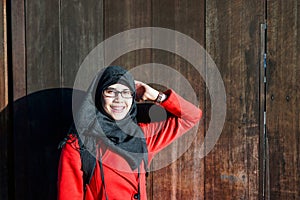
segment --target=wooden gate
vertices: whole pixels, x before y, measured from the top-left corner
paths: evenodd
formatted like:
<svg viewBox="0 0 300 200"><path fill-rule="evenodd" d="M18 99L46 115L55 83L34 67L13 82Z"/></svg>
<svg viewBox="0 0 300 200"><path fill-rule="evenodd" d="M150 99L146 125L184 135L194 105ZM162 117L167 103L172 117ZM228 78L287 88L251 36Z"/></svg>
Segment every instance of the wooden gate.
<svg viewBox="0 0 300 200"><path fill-rule="evenodd" d="M300 41L299 37L300 1L296 0L281 1L239 0L224 1L218 0L154 0L148 1L126 0L79 0L73 1L59 0L27 1L16 0L1 2L0 55L0 144L1 180L0 187L1 199L56 199L56 181L59 152L57 145L68 128L71 116L71 89L80 65L91 50L104 40L118 33L135 28L146 27L160 27L178 31L190 37L203 46L213 59L223 79L226 91L227 112L226 119L221 136L211 152L205 158L200 158L199 152L210 123L211 115L211 103L210 94L203 79L188 62L179 56L162 50L148 49L140 49L121 56L112 63L124 66L129 69L142 64L151 63L161 63L179 71L190 83L200 100L198 104L204 110L204 117L199 126L197 136L187 151L177 160L168 166L151 173L147 180L148 199L284 199L300 199L300 184L299 89ZM170 150L177 151L179 147L175 146Z"/></svg>

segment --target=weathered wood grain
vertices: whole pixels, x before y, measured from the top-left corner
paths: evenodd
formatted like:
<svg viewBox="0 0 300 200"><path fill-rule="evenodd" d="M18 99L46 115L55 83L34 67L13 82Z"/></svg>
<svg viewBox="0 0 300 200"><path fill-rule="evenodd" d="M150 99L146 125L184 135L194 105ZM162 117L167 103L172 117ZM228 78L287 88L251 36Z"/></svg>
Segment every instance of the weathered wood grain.
<svg viewBox="0 0 300 200"><path fill-rule="evenodd" d="M103 1L96 0L92 0L86 1L82 0L80 1L61 1L60 22L61 44L61 54L62 70L61 74L62 82L62 87L72 88L79 68L85 58L97 45L103 41L104 30L104 26L103 22L104 18L104 14Z"/></svg>
<svg viewBox="0 0 300 200"><path fill-rule="evenodd" d="M26 69L26 46L25 31L26 33L25 26L25 8L24 1L20 0L15 1L11 2L11 38L12 38L11 42L12 54L11 59L12 57L13 79L13 98L15 101L22 97L24 97L27 93L27 83L26 78L27 80Z"/></svg>
<svg viewBox="0 0 300 200"><path fill-rule="evenodd" d="M26 33L26 69L27 91L28 94L41 90L52 88L59 88L61 85L61 55L60 20L60 1L46 0L48 1L26 1L25 9L26 25L25 29Z"/></svg>
<svg viewBox="0 0 300 200"><path fill-rule="evenodd" d="M227 98L227 115L222 134L213 151L206 157L205 164L205 198L210 199L258 199L259 173L259 153L258 148L260 123L259 118L260 113L259 106L259 76L260 46L260 25L264 20L264 5L262 1L206 1L206 48L216 63L222 76L225 85Z"/></svg>
<svg viewBox="0 0 300 200"><path fill-rule="evenodd" d="M267 104L267 132L269 140L270 172L270 199L300 199L300 145L299 126L300 122L299 118L300 110L299 103L300 95L299 90L300 86L299 79L300 73L299 69L300 61L300 21L300 2L295 0L289 1L268 1L268 29L267 33L268 41L268 61L267 66L268 72L267 89L268 87Z"/></svg>
<svg viewBox="0 0 300 200"><path fill-rule="evenodd" d="M109 1L105 1L104 8L105 8L104 34L105 40L116 34L121 33L124 31L136 28L145 27L151 26L151 1L140 1L128 0L126 1L119 1L115 2ZM111 64L115 65L119 65L123 66L128 69L131 69L142 64L151 62L151 50L143 49L138 49L138 50L122 55L118 58ZM141 41L137 37L134 41L128 35L128 41L133 41L137 48L140 46ZM109 52L105 52L105 58L109 57Z"/></svg>
<svg viewBox="0 0 300 200"><path fill-rule="evenodd" d="M158 154L153 164L154 166L159 165L161 161L173 159L173 163L153 173L152 190L152 199L204 199L204 159L200 159L199 150L203 141L204 131L203 124L205 120L202 119L198 132L191 145L183 155L177 159L178 154L183 153L181 148L183 148L182 143L176 142ZM195 40L201 45L204 45L205 22L204 15L204 1L152 1L152 18L154 27L160 27L178 31ZM153 51L153 62L157 63L161 63L179 72L192 86L199 100L198 104L201 109L205 111L205 84L199 72L188 62L179 56L169 52L156 50L158 51ZM180 88L181 82L177 80L177 77L169 77L165 79L167 85L174 85ZM187 48L178 44L170 38L165 38L169 44L169 47L174 49L183 48ZM183 96L188 99L191 94L186 94L182 90L178 92ZM190 137L183 137L178 140L189 142ZM193 49L185 49L193 54ZM204 118L206 117L204 112Z"/></svg>

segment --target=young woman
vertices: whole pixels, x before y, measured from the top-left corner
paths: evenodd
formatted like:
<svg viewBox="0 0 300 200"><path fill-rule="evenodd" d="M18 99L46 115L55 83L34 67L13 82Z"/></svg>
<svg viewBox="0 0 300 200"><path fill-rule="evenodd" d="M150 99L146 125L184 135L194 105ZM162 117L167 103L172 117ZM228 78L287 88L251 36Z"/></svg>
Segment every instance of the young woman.
<svg viewBox="0 0 300 200"><path fill-rule="evenodd" d="M58 172L58 199L114 200L147 199L146 190L146 171L156 153L160 151L195 125L200 119L202 115L201 110L185 100L172 90L168 90L163 93L159 92L143 82L135 81L130 73L118 66L110 66L97 76L91 85L75 119L75 125L70 131L67 138L64 143L61 154ZM146 123L142 122L138 123L136 119L137 109L136 100L152 101L155 102L164 108L169 113L164 121ZM91 174L86 182L87 170Z"/></svg>

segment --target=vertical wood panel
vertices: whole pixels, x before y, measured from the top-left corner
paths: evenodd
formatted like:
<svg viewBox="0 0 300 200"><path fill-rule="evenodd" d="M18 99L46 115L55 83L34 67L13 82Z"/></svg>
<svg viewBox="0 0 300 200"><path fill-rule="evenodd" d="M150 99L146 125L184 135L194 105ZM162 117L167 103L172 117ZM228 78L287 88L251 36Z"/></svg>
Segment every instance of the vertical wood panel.
<svg viewBox="0 0 300 200"><path fill-rule="evenodd" d="M44 91L50 88L59 88L61 84L60 77L61 72L60 61L59 1L44 1L40 2L32 1L16 1L12 6L13 15L12 20L14 42L13 43L13 55L15 59L13 62L14 86L14 117L13 121L14 125L14 153L15 199L52 199L56 197L55 188L56 172L57 168L55 156L57 141L56 135L59 129L59 123L60 109L56 108L57 101L60 102L60 94L48 94ZM37 90L42 92L36 94Z"/></svg>
<svg viewBox="0 0 300 200"><path fill-rule="evenodd" d="M14 127L19 127L20 123L16 123L15 113L18 112L18 107L14 104L17 100L25 96L27 92L26 73L26 55L25 32L25 2L21 0L11 1L11 20L10 24L11 30L11 43L12 53L11 57L12 71L11 69L12 77L12 88L10 88L12 92L10 95L12 95L11 99L14 100L12 107L13 115L11 115L11 121ZM20 191L15 187L19 184L15 184L16 180L15 178L18 176L15 170L18 169L15 165L16 162L15 157L16 148L15 147L15 131L9 133L13 135L10 137L11 143L10 151L11 166L10 167L12 171L10 174L11 177L10 180L13 183L9 185L10 189L10 194L11 198L15 198L19 196L14 193ZM24 121L27 123L28 118L23 116ZM22 172L22 168L19 168L19 176ZM15 128L11 129L15 130ZM20 156L23 157L23 155Z"/></svg>
<svg viewBox="0 0 300 200"><path fill-rule="evenodd" d="M180 181L180 175L181 171L177 163L174 162L169 165L159 170L153 172L152 177L152 185L151 183L152 191L151 200L160 199L176 199L177 188ZM167 28L175 31L175 1L163 0L164 1L153 0L152 3L152 27L158 27ZM170 67L174 68L175 64L175 57L177 56L169 52L158 50L154 50L152 56L153 62L163 64ZM174 160L174 156L176 159L177 149L177 145L173 145L168 147L167 151L162 150L167 153L160 152L153 160L152 165L156 167L162 163L161 161L168 160ZM164 38L168 41L170 47L175 49L175 42L168 38ZM167 79L166 82L167 83L173 80L171 79Z"/></svg>
<svg viewBox="0 0 300 200"><path fill-rule="evenodd" d="M116 1L105 1L104 8L105 8L104 25L104 35L105 39L106 39L118 33L131 29L142 27L147 27L151 26L151 2L128 0L125 1L120 0ZM115 60L112 64L124 66L125 68L130 69L142 64L149 63L151 59L151 50L136 50L136 51L128 53ZM139 46L139 43L143 41L136 40L136 45ZM128 38L129 40L132 38Z"/></svg>
<svg viewBox="0 0 300 200"><path fill-rule="evenodd" d="M299 190L300 186L300 138L299 133L300 117L300 110L299 103L300 95L299 91L300 85L299 81L300 73L299 69L300 63L300 2L296 0L288 1L268 1L268 30L267 34L268 40L268 77L267 111L267 133L269 137L270 173L270 199L300 199L300 194Z"/></svg>
<svg viewBox="0 0 300 200"><path fill-rule="evenodd" d="M84 59L92 49L96 47L103 39L103 31L104 27L103 22L103 1L95 0L82 0L80 1L61 1L61 38L62 71L62 87L67 87L72 88L75 80L76 74L80 66Z"/></svg>
<svg viewBox="0 0 300 200"><path fill-rule="evenodd" d="M207 49L216 63L224 81L227 97L227 116L223 131L216 146L210 154L206 157L205 167L205 197L208 199L258 199L258 178L259 170L258 153L259 131L259 79L260 37L260 25L264 20L264 6L263 1L206 1L206 39Z"/></svg>
<svg viewBox="0 0 300 200"><path fill-rule="evenodd" d="M7 38L6 33L7 35L7 31L6 22L7 24L6 17L7 19L6 12L6 3L1 1L0 6L0 78L0 112L4 110L8 104L8 74L7 55Z"/></svg>
<svg viewBox="0 0 300 200"><path fill-rule="evenodd" d="M11 15L12 21L11 19L12 35L12 56L13 78L13 99L16 100L20 98L25 96L27 92L26 73L26 56L25 31L25 14L24 1L22 0L11 1Z"/></svg>
<svg viewBox="0 0 300 200"><path fill-rule="evenodd" d="M204 131L202 125L194 141L185 153L179 158L169 165L153 173L152 190L152 199L204 199L204 159L201 159L199 153L200 146L203 140ZM204 44L204 34L205 30L204 23L204 1L183 1L179 0L173 1L165 0L163 1L153 1L152 16L153 21L152 26L166 28L178 31L192 38L202 45ZM184 59L169 52L159 51L153 51L153 62L164 64L178 71L191 84L200 100L199 105L201 109L205 110L204 104L205 100L205 84L197 71ZM155 166L161 160L169 160L173 155L174 159L180 151L182 143L175 142L161 153L157 155L157 159L153 161ZM169 40L169 47L180 48L186 48L177 45L175 41ZM183 83L177 82L174 78L166 79L166 83L172 83L173 86L175 81L179 85ZM187 98L191 95L189 94L180 94ZM188 138L183 137L178 140L184 140ZM187 49L187 51L193 52L193 49Z"/></svg>
<svg viewBox="0 0 300 200"><path fill-rule="evenodd" d="M8 93L8 76L7 53L7 27L6 2L2 1L0 4L0 163L1 161L0 172L1 181L0 184L0 199L7 200L9 199L8 193L9 191L9 157L8 159L9 153L9 124Z"/></svg>
<svg viewBox="0 0 300 200"><path fill-rule="evenodd" d="M60 37L59 21L60 1L47 0L45 1L26 1L26 28L25 26L26 34L26 53L27 69L26 73L28 94L44 89L55 88L59 88L61 84L60 78L61 74Z"/></svg>

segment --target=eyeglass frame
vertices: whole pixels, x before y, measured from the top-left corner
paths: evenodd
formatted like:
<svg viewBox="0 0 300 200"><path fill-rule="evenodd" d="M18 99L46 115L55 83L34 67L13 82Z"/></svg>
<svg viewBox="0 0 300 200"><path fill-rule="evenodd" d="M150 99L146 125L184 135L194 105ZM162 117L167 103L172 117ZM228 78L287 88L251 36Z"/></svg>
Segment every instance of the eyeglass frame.
<svg viewBox="0 0 300 200"><path fill-rule="evenodd" d="M132 90L126 89L122 91L119 91L113 88L107 88L103 90L102 94L106 97L111 98L115 98L119 96L120 93L121 95L121 97L125 99L128 99L133 98L134 94L134 92L130 91ZM105 95L105 91L107 90L111 90L114 94L114 96L109 96ZM131 95L130 97L124 97L123 94L124 91L129 91Z"/></svg>

